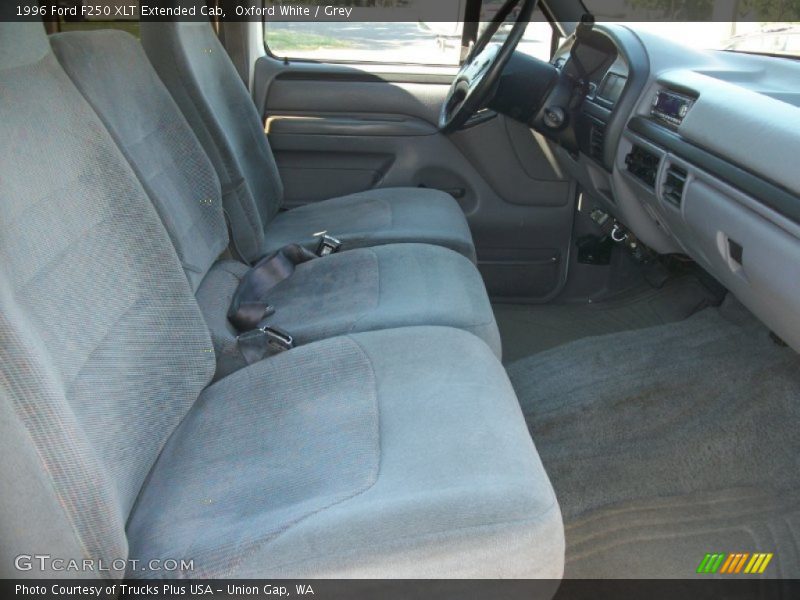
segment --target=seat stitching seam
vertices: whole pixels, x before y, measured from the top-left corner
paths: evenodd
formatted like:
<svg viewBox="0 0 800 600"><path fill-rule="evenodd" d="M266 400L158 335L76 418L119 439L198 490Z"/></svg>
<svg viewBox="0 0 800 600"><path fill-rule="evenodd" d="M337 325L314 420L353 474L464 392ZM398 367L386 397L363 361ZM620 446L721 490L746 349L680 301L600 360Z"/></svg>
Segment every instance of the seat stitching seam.
<svg viewBox="0 0 800 600"><path fill-rule="evenodd" d="M177 68L177 76L183 87L184 94L196 111L205 130L212 144L216 145L216 150L225 171L226 178L230 181L237 181L241 179L246 184L243 179L238 176L232 177L229 161L225 156L219 140L221 136L214 122L214 117L207 108L195 100L190 90L196 92L198 96L202 96L199 90L200 85L190 80L184 72L190 71L189 61L182 55L181 50L176 48L171 44L173 59L176 63L187 68ZM259 223L254 219L255 215L250 214L244 204L240 204L255 237L264 232ZM220 181L221 198L225 198L222 192L223 185ZM228 146L225 150L232 154L232 150ZM240 184L235 187L237 192L240 188ZM255 205L256 214L259 208ZM238 203L238 192L236 197ZM212 168L216 169L212 163Z"/></svg>

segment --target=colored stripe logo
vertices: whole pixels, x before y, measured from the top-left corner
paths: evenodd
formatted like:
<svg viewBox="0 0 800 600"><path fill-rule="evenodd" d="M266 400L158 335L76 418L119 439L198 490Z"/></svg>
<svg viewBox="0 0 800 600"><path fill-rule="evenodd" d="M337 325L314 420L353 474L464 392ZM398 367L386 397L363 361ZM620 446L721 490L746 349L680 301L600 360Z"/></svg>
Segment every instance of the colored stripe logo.
<svg viewBox="0 0 800 600"><path fill-rule="evenodd" d="M775 554L773 553L706 553L696 570L697 574L763 574Z"/></svg>

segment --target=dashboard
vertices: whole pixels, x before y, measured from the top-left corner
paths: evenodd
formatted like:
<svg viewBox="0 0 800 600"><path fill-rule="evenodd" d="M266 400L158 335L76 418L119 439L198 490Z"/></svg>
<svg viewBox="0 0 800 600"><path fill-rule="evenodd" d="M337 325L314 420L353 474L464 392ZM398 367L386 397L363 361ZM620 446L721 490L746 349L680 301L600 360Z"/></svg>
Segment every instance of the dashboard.
<svg viewBox="0 0 800 600"><path fill-rule="evenodd" d="M642 242L660 254L687 254L732 292L784 340L800 352L800 167L800 61L717 51L696 51L626 25L601 24L568 39L557 51L551 64L584 87L572 110L571 143L560 143L556 154L561 165L579 182L584 194L630 230Z"/></svg>

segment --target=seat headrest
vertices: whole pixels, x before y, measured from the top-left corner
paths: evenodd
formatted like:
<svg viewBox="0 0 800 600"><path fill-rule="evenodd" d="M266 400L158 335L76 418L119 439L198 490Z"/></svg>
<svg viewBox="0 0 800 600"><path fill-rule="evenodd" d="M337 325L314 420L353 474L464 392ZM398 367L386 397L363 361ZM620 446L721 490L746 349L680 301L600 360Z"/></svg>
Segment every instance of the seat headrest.
<svg viewBox="0 0 800 600"><path fill-rule="evenodd" d="M37 62L46 56L50 51L49 42L42 21L18 22L0 21L0 69L4 70L32 64Z"/></svg>

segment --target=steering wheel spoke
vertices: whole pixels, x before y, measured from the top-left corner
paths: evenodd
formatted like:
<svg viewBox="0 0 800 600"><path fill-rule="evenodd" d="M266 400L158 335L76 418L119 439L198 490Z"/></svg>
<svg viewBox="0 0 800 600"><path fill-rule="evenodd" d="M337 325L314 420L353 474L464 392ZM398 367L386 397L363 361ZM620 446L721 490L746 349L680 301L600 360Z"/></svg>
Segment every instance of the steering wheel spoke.
<svg viewBox="0 0 800 600"><path fill-rule="evenodd" d="M539 0L508 0L497 16L481 34L468 58L459 70L440 111L439 127L442 132L449 133L462 127L470 117L489 103L494 87L522 37ZM504 43L502 44L491 43L492 38L506 17L520 3L522 4L518 17Z"/></svg>

